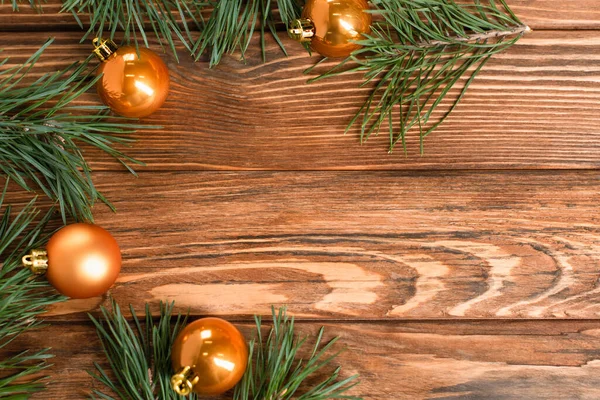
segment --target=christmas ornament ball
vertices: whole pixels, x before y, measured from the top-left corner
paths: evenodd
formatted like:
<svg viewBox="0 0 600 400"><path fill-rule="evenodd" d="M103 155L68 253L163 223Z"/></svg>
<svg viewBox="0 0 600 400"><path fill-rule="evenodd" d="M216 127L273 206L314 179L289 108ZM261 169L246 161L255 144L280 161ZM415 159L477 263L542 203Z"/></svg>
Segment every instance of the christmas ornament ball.
<svg viewBox="0 0 600 400"><path fill-rule="evenodd" d="M248 357L248 351L245 339L241 333L234 325L220 318L204 318L193 322L186 326L177 337L172 349L172 361L173 367L176 372L171 381L174 390L181 395L187 395L192 392L202 395L219 395L234 387L244 374L246 369Z"/></svg>
<svg viewBox="0 0 600 400"><path fill-rule="evenodd" d="M140 118L150 115L161 107L167 98L170 83L168 69L163 60L154 52L145 48L137 49L133 46L117 47L115 43L109 40L95 39L93 44L96 46L95 53L102 62L98 71L102 75L97 84L97 91L102 101L114 112L122 116Z"/></svg>
<svg viewBox="0 0 600 400"><path fill-rule="evenodd" d="M302 13L302 18L293 22L289 31L291 37L302 42L310 41L311 49L326 57L346 57L362 46L351 42L362 39L362 35L370 33L370 27L372 19L370 13L365 12L369 7L367 0L307 0Z"/></svg>
<svg viewBox="0 0 600 400"><path fill-rule="evenodd" d="M61 293L69 297L79 299L94 297L105 293L114 283L120 271L121 265L121 254L118 244L111 234L99 226L85 223L75 223L61 229L52 236L46 247L48 267L46 273L49 283Z"/></svg>

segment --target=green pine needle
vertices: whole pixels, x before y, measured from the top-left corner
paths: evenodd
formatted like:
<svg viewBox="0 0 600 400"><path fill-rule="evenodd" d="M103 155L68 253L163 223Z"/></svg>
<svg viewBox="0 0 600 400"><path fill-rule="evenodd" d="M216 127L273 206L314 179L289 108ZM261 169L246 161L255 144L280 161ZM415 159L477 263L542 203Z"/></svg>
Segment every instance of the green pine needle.
<svg viewBox="0 0 600 400"><path fill-rule="evenodd" d="M140 38L145 46L149 47L148 36L154 36L163 48L168 47L177 59L176 41L181 42L189 52L193 44L192 32L201 29L203 23L201 13L204 3L190 0L183 1L171 0L63 0L62 12L71 12L79 24L83 29L84 25L79 15L89 15L88 30L81 40L82 42L91 36L100 37L107 36L114 40L116 31L122 31L124 43L134 43L137 48Z"/></svg>
<svg viewBox="0 0 600 400"><path fill-rule="evenodd" d="M111 391L110 395L98 390L93 391L92 398L110 400L118 399L127 400L131 399L142 400L152 399L171 400L182 399L170 388L170 379L173 373L170 359L172 346L177 336L187 323L187 317L173 317L174 304L161 304L158 322L154 322L148 304L145 311L145 319L142 324L136 316L135 310L130 306L133 323L129 323L114 300L111 301L111 311L101 306L101 318L90 317L95 326L112 371L111 375L96 363L96 371L90 374ZM261 319L256 317L257 338L249 343L249 365L244 377L234 390L234 400L285 400L294 398L299 400L354 399L360 398L343 395L346 391L355 386L357 375L339 381L340 367L326 374L326 378L311 388L299 387L308 377L320 372L334 360L338 353L329 354L337 338L322 346L323 328L319 332L309 357L303 361L300 353L308 338L299 338L294 330L294 319L288 317L284 308L277 312L273 308L273 327L263 344ZM192 394L191 399L198 398Z"/></svg>
<svg viewBox="0 0 600 400"><path fill-rule="evenodd" d="M39 10L40 4L40 0L28 0L29 3L32 8L37 9ZM19 4L23 1L21 0L11 0L13 11L19 11ZM4 0L0 0L0 4L4 4Z"/></svg>
<svg viewBox="0 0 600 400"><path fill-rule="evenodd" d="M45 279L34 279L30 271L22 267L21 258L29 249L40 246L47 238L43 235L44 227L52 214L52 210L37 223L34 222L39 215L32 201L15 216L11 218L12 212L11 207L4 206L4 210L0 218L0 290L0 350L5 354L13 354L0 359L0 398L24 399L44 389L44 377L39 373L50 366L46 361L53 356L46 349L36 351L28 350L17 353L10 345L17 338L30 330L41 326L41 321L38 317L50 305L65 299L54 291ZM0 207L3 207L8 182L0 198Z"/></svg>
<svg viewBox="0 0 600 400"><path fill-rule="evenodd" d="M39 190L57 203L64 221L69 214L78 220L93 221L91 208L97 200L108 202L96 189L91 178L91 169L84 158L80 146L84 144L96 147L116 159L133 173L129 164L141 164L113 146L127 144L132 141L119 135L131 133L136 129L153 127L132 124L130 119L112 118L107 115L105 106L71 106L72 102L95 85L98 78L93 78L86 62L73 64L63 70L43 75L32 83L25 83L43 52L53 41L49 40L22 65L17 65L0 71L0 171L29 191ZM0 62L0 67L7 63L6 59Z"/></svg>
<svg viewBox="0 0 600 400"><path fill-rule="evenodd" d="M360 127L362 143L387 123L390 139L390 153L400 141L406 153L406 134L414 128L418 131L422 153L424 138L438 127L457 105L476 76L491 56L510 47L529 29L515 15L503 0L474 0L474 4L458 4L451 0L371 0L375 9L369 12L383 16L383 21L372 24L372 32L356 43L365 46L324 74L310 81L313 81L350 72L364 72L364 84L373 83L374 87L369 97L350 122L347 131L357 122ZM450 109L429 126L432 115L454 86L465 78L465 83ZM393 129L394 120L398 121L399 129Z"/></svg>
<svg viewBox="0 0 600 400"><path fill-rule="evenodd" d="M308 336L300 337L295 331L294 318L288 316L285 308L281 308L277 312L273 306L272 310L273 326L264 341L263 337L261 317L255 317L257 339L250 341L248 367L244 376L234 391L234 400L289 400L294 399L305 400L348 399L360 400L360 397L350 396L343 394L358 384L358 375L354 375L342 380L338 379L341 367L337 367L333 372L326 372L322 370L330 365L340 352L329 354L338 339L337 337L323 345L324 327L320 329L309 356L305 359L306 354L303 350L308 341ZM309 377L313 377L318 374L325 374L325 378L319 383L310 387L301 387L302 383Z"/></svg>
<svg viewBox="0 0 600 400"><path fill-rule="evenodd" d="M99 390L93 390L91 398L98 399L146 400L150 399L173 400L182 399L171 389L170 380L173 373L170 358L172 344L180 331L186 326L187 318L179 315L172 321L174 304L160 304L160 316L156 324L147 304L143 324L136 316L135 310L130 305L130 311L133 316L133 324L129 324L116 302L111 299L111 310L101 307L101 318L97 319L90 315L91 320L95 326L112 371L112 377L99 364L95 363L96 372L89 373L113 393L107 394ZM196 399L195 395L189 398Z"/></svg>
<svg viewBox="0 0 600 400"><path fill-rule="evenodd" d="M277 23L272 11L275 1L269 0L214 0L207 3L213 10L193 48L196 60L209 52L209 63L211 67L218 64L224 55L240 51L242 59L245 59L245 54L256 30L260 31L262 56L264 62L266 58L266 51L265 36L267 31L271 33L284 53L287 53L277 30ZM298 18L301 12L301 4L299 0L278 0L277 4L280 12L280 21L287 27L293 19Z"/></svg>
<svg viewBox="0 0 600 400"><path fill-rule="evenodd" d="M267 32L271 33L285 54L287 54L278 32L278 25L288 26L291 21L299 17L305 0L117 0L63 0L62 12L71 12L82 30L87 24L88 28L81 41L92 38L106 36L114 39L117 32L122 36L122 43L149 46L149 38L153 37L158 40L163 49L169 48L177 59L176 43L181 43L197 60L209 52L210 66L217 65L225 54L240 51L242 59L255 32L260 31L262 56L265 60L265 36ZM38 0L29 0L32 7L40 9ZM14 10L17 11L20 0L12 0ZM279 10L279 16L275 16L272 11L276 4ZM211 13L206 21L203 13Z"/></svg>

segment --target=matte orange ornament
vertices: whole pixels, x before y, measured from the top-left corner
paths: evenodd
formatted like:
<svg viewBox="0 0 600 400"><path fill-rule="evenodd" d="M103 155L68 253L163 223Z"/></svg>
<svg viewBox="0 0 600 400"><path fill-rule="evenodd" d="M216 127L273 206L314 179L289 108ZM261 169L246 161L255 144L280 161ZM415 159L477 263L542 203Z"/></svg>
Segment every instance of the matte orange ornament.
<svg viewBox="0 0 600 400"><path fill-rule="evenodd" d="M47 245L46 250L34 250L23 258L23 264L37 274L45 273L49 283L57 289L62 294L72 298L80 299L98 296L106 292L113 284L117 278L121 267L121 254L118 244L111 234L97 225L77 223L62 228L52 236Z"/></svg>
<svg viewBox="0 0 600 400"><path fill-rule="evenodd" d="M371 30L370 26L372 19L370 13L365 12L369 7L367 0L308 0L303 8L302 18L292 22L289 33L292 38L301 42L310 42L311 49L326 57L346 57L362 46L352 42L361 39L363 34L368 34Z"/></svg>
<svg viewBox="0 0 600 400"><path fill-rule="evenodd" d="M103 74L97 84L97 91L102 101L117 114L127 117L144 117L150 115L161 107L167 98L169 87L169 76L168 69L163 60L155 53L149 49L130 46L117 47L110 39L105 40L94 38L95 53L102 62L97 74Z"/></svg>
<svg viewBox="0 0 600 400"><path fill-rule="evenodd" d="M193 392L202 395L219 395L234 387L244 374L247 366L248 354L247 344L243 336L235 326L221 318L204 318L193 322L184 328L178 336L173 346L171 355L173 367L176 373L171 380L173 389L179 394L185 396Z"/></svg>

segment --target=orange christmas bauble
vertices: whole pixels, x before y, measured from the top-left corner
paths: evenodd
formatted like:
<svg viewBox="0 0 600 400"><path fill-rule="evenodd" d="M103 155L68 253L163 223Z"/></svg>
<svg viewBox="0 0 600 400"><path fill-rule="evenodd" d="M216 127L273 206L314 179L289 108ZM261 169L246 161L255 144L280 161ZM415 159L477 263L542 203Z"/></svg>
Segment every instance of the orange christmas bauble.
<svg viewBox="0 0 600 400"><path fill-rule="evenodd" d="M52 236L46 247L47 257L47 269L46 276L50 284L56 288L62 294L72 298L80 299L98 296L106 292L113 284L117 278L121 268L121 255L119 247L112 235L102 228L96 225L81 223L76 223L62 228Z"/></svg>
<svg viewBox="0 0 600 400"><path fill-rule="evenodd" d="M97 84L97 91L102 101L113 111L121 116L138 118L148 116L160 108L166 100L169 90L169 74L168 69L163 60L154 52L145 48L136 49L132 46L124 46L119 48L110 40L95 39L94 43L96 47L95 54L103 61L97 73L102 75Z"/></svg>
<svg viewBox="0 0 600 400"><path fill-rule="evenodd" d="M371 30L370 26L372 19L370 13L365 12L369 8L367 0L308 0L304 7L302 18L293 22L289 31L292 38L301 41L310 41L310 45L313 50L326 57L346 57L362 46L352 42L362 39L363 34L368 34Z"/></svg>
<svg viewBox="0 0 600 400"><path fill-rule="evenodd" d="M186 326L177 337L172 349L172 361L173 367L176 372L171 381L174 390L181 395L187 395L192 392L203 395L219 395L234 387L244 374L246 369L248 357L248 351L245 339L238 329L230 323L220 318L204 318L193 322Z"/></svg>

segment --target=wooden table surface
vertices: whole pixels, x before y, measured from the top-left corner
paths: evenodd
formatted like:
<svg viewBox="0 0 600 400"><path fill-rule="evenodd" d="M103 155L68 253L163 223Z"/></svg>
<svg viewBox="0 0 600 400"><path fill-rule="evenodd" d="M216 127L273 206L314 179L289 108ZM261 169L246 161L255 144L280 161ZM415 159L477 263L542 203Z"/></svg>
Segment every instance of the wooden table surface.
<svg viewBox="0 0 600 400"><path fill-rule="evenodd" d="M312 332L325 324L328 337L339 335L349 349L340 359L345 374L361 373L362 382L353 393L372 399L600 399L600 222L598 214L600 195L600 1L509 0L515 12L535 30L507 52L494 56L448 121L426 140L425 154L420 157L416 134L408 141L408 153L388 154L385 133L360 146L354 129L344 136L344 128L368 92L357 88L361 76L352 75L308 85L302 71L317 61L285 38L290 57L283 56L269 39L266 64L261 62L256 39L246 65L229 56L213 70L203 60L195 64L182 50L180 63L166 55L173 87L164 108L145 121L165 128L138 132L129 154L147 163L136 179L102 154L88 150L97 185L117 207L116 215L103 206L95 207L96 222L112 232L122 247L124 262L121 276L111 292L121 305L174 300L179 310L191 309L193 316L221 316L238 322L248 333L253 313L268 315L271 304L289 306L302 332ZM17 343L24 348L52 346L56 357L48 390L37 399L82 399L95 384L86 373L95 361L104 362L97 338L85 314L108 302L101 297L67 302L51 309L48 328L28 334ZM12 64L24 62L49 36L56 38L35 73L53 70L88 56L91 44L79 44L82 34L70 15L57 14L61 2L50 0L39 15L25 8L13 14L8 3L0 7L0 46ZM31 196L14 187L7 202L23 205ZM92 92L81 101L97 103Z"/></svg>

